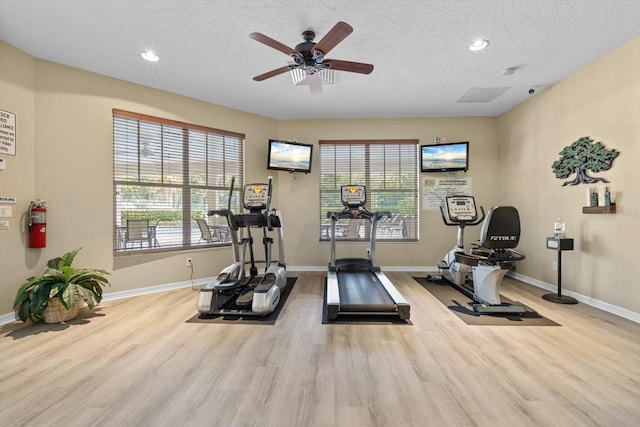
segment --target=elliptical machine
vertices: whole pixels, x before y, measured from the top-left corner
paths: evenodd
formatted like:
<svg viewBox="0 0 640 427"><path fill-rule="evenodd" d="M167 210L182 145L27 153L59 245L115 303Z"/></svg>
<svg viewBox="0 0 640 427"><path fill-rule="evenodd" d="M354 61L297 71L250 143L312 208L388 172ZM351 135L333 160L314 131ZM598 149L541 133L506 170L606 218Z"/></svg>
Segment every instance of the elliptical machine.
<svg viewBox="0 0 640 427"><path fill-rule="evenodd" d="M518 212L513 206L495 206L485 215L483 207L480 207L481 213L479 217L473 196L448 196L445 203L446 207L440 206L441 217L446 226L458 226L456 246L446 254L444 260L437 265L442 274L426 276L429 281L443 280L474 300L472 307L477 313L500 313L523 314L528 310L522 303L503 303L500 298L500 286L507 269L513 262L525 259L524 255L514 249L518 244L520 236L520 224ZM480 242L471 249L470 254L464 251L464 230L466 226L483 223Z"/></svg>
<svg viewBox="0 0 640 427"><path fill-rule="evenodd" d="M234 255L234 262L222 270L215 280L203 286L200 290L197 306L198 311L203 315L265 316L273 312L280 301L280 296L287 284L287 277L283 242L282 219L280 212L275 209L270 209L272 190L272 177L268 177L268 183L246 184L243 193L243 207L249 213L233 214L231 210L231 204L234 188L235 176L230 187L227 209L209 211L208 216L217 215L225 216L228 223ZM252 228L261 228L263 236L262 240L265 252L265 261L258 261L254 259ZM278 237L279 259L272 262L271 255L273 240L266 232L277 230ZM256 263L265 263L265 274L260 278ZM245 229L247 235L238 244L238 233L239 229ZM249 263L249 273L247 276L245 266ZM249 261L245 259L249 250Z"/></svg>

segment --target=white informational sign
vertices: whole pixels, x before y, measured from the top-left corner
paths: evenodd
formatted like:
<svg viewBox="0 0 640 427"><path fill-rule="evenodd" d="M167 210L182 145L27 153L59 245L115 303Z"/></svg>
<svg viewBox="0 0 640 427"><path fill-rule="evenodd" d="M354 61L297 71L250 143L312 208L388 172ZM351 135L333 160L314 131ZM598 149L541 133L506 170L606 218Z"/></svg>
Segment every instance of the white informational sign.
<svg viewBox="0 0 640 427"><path fill-rule="evenodd" d="M0 154L16 156L16 129L15 125L16 121L16 114L4 110L0 110Z"/></svg>
<svg viewBox="0 0 640 427"><path fill-rule="evenodd" d="M460 178L451 177L445 178L421 176L422 196L422 210L436 210L443 205L446 197L454 195L472 195L472 181L470 177Z"/></svg>
<svg viewBox="0 0 640 427"><path fill-rule="evenodd" d="M17 197L15 196L4 196L0 195L0 203L15 204L17 203Z"/></svg>

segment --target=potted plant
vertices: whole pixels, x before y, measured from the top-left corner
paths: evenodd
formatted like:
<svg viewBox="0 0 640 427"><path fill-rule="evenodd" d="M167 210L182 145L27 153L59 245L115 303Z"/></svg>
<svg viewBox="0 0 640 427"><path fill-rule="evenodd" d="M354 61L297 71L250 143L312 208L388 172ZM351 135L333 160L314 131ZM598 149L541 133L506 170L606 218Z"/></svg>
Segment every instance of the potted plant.
<svg viewBox="0 0 640 427"><path fill-rule="evenodd" d="M79 306L83 301L90 310L100 303L104 286L110 285L106 277L109 273L103 270L95 269L77 269L71 265L81 247L61 256L48 261L47 267L41 276L29 278L18 290L13 307L21 321L26 322L28 318L35 322L43 320L47 323L57 323L75 318L78 313Z"/></svg>

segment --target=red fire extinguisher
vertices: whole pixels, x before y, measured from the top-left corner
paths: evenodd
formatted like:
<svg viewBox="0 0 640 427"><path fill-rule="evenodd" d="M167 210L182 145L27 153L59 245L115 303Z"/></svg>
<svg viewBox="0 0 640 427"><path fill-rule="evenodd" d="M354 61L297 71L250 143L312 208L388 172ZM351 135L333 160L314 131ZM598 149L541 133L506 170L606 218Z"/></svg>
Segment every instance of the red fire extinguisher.
<svg viewBox="0 0 640 427"><path fill-rule="evenodd" d="M29 204L29 218L28 222L29 234L29 247L34 248L42 248L46 247L46 213L47 211L45 201L38 200Z"/></svg>

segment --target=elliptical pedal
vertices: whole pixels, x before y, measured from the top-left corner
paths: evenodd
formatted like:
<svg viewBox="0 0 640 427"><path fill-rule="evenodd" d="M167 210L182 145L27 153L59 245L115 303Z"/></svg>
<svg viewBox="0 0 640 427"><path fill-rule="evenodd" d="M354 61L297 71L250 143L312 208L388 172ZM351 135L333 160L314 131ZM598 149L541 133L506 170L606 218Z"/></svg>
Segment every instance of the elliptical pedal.
<svg viewBox="0 0 640 427"><path fill-rule="evenodd" d="M251 306L253 300L254 292L253 288L249 288L245 290L237 297L235 304L242 307L247 306Z"/></svg>

